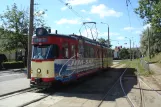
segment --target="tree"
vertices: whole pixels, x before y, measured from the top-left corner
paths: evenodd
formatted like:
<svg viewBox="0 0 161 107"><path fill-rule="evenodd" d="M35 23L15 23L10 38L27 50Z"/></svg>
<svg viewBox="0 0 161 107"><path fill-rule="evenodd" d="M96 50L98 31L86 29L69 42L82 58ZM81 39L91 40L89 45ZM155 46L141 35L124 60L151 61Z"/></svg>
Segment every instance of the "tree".
<svg viewBox="0 0 161 107"><path fill-rule="evenodd" d="M129 49L123 48L122 48L119 53L120 58L123 59L128 59L130 55L129 51L127 50Z"/></svg>
<svg viewBox="0 0 161 107"><path fill-rule="evenodd" d="M103 38L99 38L98 41L103 44L105 44L107 41Z"/></svg>
<svg viewBox="0 0 161 107"><path fill-rule="evenodd" d="M146 24L150 23L155 31L156 32L161 32L161 12L160 14L161 8L161 1L159 0L139 0L139 7L135 9L135 13L140 15L140 18L144 19L145 23Z"/></svg>
<svg viewBox="0 0 161 107"><path fill-rule="evenodd" d="M161 34L157 32L153 32L155 31L151 28L149 30L149 37L148 36L148 29L145 29L140 36L141 36L141 46L140 47L142 54L147 55L148 54L148 50L147 52L148 49L148 46L150 46L150 54L152 57L156 54L160 52L161 52L161 46L160 48L161 40ZM148 44L148 37L149 39L150 37L149 42L150 40L150 44Z"/></svg>
<svg viewBox="0 0 161 107"><path fill-rule="evenodd" d="M1 44L1 50L4 51L9 51L14 50L18 48L22 48L25 49L25 56L27 56L27 40L29 25L29 16L28 11L24 10L19 10L16 4L14 3L11 7L11 8L7 6L7 10L2 14L0 16L1 22L2 20L2 25L0 29L0 38L4 38L3 42ZM46 25L45 24L41 13L38 17L38 14L35 18L35 22L34 25L35 27L43 25L42 26Z"/></svg>
<svg viewBox="0 0 161 107"><path fill-rule="evenodd" d="M103 38L99 38L98 41L99 43L108 45L108 40L106 40ZM110 48L112 45L109 45ZM110 43L109 42L109 44L110 44Z"/></svg>

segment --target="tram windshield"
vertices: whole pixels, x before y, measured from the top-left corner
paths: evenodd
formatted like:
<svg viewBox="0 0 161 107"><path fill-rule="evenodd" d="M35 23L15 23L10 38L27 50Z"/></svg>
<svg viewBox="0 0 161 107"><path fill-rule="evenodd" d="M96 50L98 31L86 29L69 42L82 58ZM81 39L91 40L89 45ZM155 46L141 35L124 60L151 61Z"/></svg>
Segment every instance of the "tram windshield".
<svg viewBox="0 0 161 107"><path fill-rule="evenodd" d="M35 45L34 44L33 49L32 59L52 59L58 57L58 50L57 45Z"/></svg>

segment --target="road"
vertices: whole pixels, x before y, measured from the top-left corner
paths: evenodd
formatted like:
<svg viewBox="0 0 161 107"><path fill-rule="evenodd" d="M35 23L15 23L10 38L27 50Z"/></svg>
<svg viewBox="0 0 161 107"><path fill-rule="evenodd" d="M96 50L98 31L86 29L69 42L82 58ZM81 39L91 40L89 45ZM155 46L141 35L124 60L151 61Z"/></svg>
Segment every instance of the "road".
<svg viewBox="0 0 161 107"><path fill-rule="evenodd" d="M16 70L2 70L4 71L0 71L0 82L5 81L14 80L15 79L22 78L26 78L26 76L24 72L19 70L20 71Z"/></svg>

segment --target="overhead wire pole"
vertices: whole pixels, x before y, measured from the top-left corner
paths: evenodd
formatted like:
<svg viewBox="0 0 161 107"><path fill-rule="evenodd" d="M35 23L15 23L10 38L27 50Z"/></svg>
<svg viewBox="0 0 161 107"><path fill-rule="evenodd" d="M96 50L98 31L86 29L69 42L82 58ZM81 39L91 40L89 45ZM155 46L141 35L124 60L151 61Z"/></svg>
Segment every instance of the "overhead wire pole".
<svg viewBox="0 0 161 107"><path fill-rule="evenodd" d="M151 59L150 54L150 37L149 26L148 29L148 53L149 59Z"/></svg>
<svg viewBox="0 0 161 107"><path fill-rule="evenodd" d="M28 51L27 64L27 77L30 78L31 78L31 58L32 48L31 43L33 32L33 25L34 13L33 15L34 11L34 0L30 0L30 17L29 30L28 43Z"/></svg>
<svg viewBox="0 0 161 107"><path fill-rule="evenodd" d="M130 59L132 62L132 57L131 46L131 38L130 40Z"/></svg>
<svg viewBox="0 0 161 107"><path fill-rule="evenodd" d="M102 22L100 23L105 24L108 26L108 46L110 46L110 41L109 28L109 24Z"/></svg>
<svg viewBox="0 0 161 107"><path fill-rule="evenodd" d="M131 44L131 39L127 37L124 38L128 38L130 42L130 61L132 61L132 57Z"/></svg>
<svg viewBox="0 0 161 107"><path fill-rule="evenodd" d="M135 53L134 44L134 39L133 42L133 60L134 58L134 51Z"/></svg>
<svg viewBox="0 0 161 107"><path fill-rule="evenodd" d="M149 25L148 28L148 53L149 59L151 59L150 46L150 38ZM150 11L151 6L150 1L151 0L148 0L149 4L148 11ZM149 12L148 13L149 15Z"/></svg>

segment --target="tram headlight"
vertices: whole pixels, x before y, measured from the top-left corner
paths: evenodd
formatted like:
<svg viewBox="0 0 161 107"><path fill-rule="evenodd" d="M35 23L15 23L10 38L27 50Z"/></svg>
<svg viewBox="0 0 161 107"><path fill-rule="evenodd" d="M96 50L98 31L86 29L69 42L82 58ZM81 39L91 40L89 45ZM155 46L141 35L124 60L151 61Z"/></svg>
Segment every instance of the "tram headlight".
<svg viewBox="0 0 161 107"><path fill-rule="evenodd" d="M41 73L41 69L38 68L37 71L37 73Z"/></svg>

